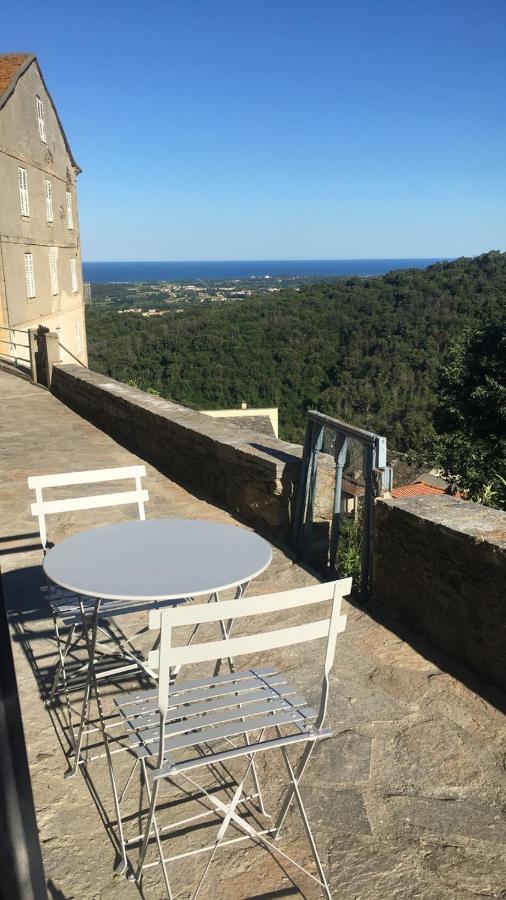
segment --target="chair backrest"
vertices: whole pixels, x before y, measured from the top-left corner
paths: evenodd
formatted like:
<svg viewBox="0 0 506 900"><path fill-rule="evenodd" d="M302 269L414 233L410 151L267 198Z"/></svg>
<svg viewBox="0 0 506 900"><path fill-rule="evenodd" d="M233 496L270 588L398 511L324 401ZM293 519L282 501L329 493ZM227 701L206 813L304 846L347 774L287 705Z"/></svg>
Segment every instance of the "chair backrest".
<svg viewBox="0 0 506 900"><path fill-rule="evenodd" d="M346 578L337 581L261 596L150 611L149 628L161 630L158 648L149 652L148 665L159 672L159 685L158 698L160 714L165 718L169 704L169 684L171 668L193 663L223 659L299 644L321 638L327 638L321 699L316 725L320 728L325 718L329 689L329 676L334 659L337 634L344 631L346 624L346 616L341 614L341 599L351 593L352 579ZM325 602L330 600L331 604L330 615L316 621L265 632L260 632L203 643L196 643L174 647L172 641L172 632L174 628L205 623L220 622L290 610Z"/></svg>
<svg viewBox="0 0 506 900"><path fill-rule="evenodd" d="M36 501L31 504L31 515L38 517L40 535L42 546L45 553L47 542L46 515L81 510L132 504L137 504L139 519L145 520L144 503L149 500L148 491L142 488L141 479L146 476L145 465L134 466L28 477L28 487L35 491ZM43 496L43 490L51 488L125 480L132 478L135 482L135 490L69 498L68 499L46 500Z"/></svg>

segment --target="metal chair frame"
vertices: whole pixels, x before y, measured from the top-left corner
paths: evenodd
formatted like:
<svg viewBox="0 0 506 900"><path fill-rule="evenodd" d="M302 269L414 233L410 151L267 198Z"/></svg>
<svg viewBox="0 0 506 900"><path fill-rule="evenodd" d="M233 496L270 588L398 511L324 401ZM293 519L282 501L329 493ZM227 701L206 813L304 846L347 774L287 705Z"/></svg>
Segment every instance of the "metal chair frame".
<svg viewBox="0 0 506 900"><path fill-rule="evenodd" d="M53 619L58 651L58 661L46 705L52 705L60 685L65 696L70 732L74 754L77 750L68 690L85 687L89 691L90 681L89 677L90 657L69 674L66 663L74 649L85 642L88 652L93 645L93 665L98 658L105 662L109 656L114 660L102 671L95 672L95 677L102 679L114 678L141 669L150 674L141 657L137 654L131 642L135 635L120 640L114 633L102 612L113 612L113 601L108 602L106 611L98 598L82 597L48 582L40 589L46 596ZM42 548L45 557L48 547L46 516L87 509L94 509L137 504L139 520L145 520L145 503L149 501L148 491L142 488L141 478L146 477L145 465L132 466L28 477L28 487L35 491L35 502L31 504L31 512L38 520ZM46 499L43 492L52 488L128 480L134 479L135 490L51 500ZM60 631L61 623L69 629L65 638ZM92 629L92 644L88 639L88 631ZM103 639L97 640L97 631ZM114 658L120 655L121 663Z"/></svg>
<svg viewBox="0 0 506 900"><path fill-rule="evenodd" d="M149 665L158 672L158 688L118 695L114 700L130 731L130 744L135 760L121 795L114 789L122 859L116 871L126 870L128 848L141 844L139 859L132 876L140 887L144 870L160 864L168 897L173 898L167 866L175 860L211 851L193 898L198 896L218 849L248 839L267 847L310 877L329 900L331 895L299 789L301 779L316 743L332 735L324 725L329 696L329 677L334 662L337 634L345 630L346 616L341 614L341 599L351 591L351 577L338 581L259 597L153 611L149 615L149 628L159 630L159 646L149 654ZM274 667L258 668L174 684L171 675L175 667L252 654L324 638L326 643L319 710L310 709L306 702ZM173 632L180 627L222 622L311 606L331 600L331 615L314 622L232 638L228 628L221 641L173 646ZM238 811L260 795L253 762L257 753L280 749L289 781L274 827L255 829ZM156 816L159 787L166 779L177 786L179 777L199 793L206 811L161 828ZM213 844L164 858L161 840L163 833L196 823L209 815L223 818ZM292 801L296 802L316 866L317 876L300 865L272 842L278 839ZM125 841L120 807L139 762L150 805L143 834ZM201 767L212 767L245 756L248 763L232 796L225 803L200 785L189 773ZM292 766L286 750L295 743L305 746L296 767ZM154 862L145 862L148 847L153 837L160 857ZM245 781L252 775L256 792L245 794ZM240 835L224 841L226 831L233 825ZM191 758L178 758L178 752L197 751ZM111 780L114 785L111 757ZM273 729L274 735L266 736Z"/></svg>

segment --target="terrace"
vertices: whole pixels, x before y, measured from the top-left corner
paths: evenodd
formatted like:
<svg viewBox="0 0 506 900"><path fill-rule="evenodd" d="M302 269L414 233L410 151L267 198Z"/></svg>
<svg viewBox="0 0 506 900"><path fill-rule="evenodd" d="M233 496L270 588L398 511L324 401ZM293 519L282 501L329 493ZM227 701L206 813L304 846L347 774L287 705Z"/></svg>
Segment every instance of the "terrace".
<svg viewBox="0 0 506 900"><path fill-rule="evenodd" d="M366 608L347 603L348 627L340 637L333 674L329 721L335 736L319 745L304 776L302 790L334 895L345 900L410 897L429 900L505 897L506 867L502 851L506 837L504 769L504 695L500 689L502 611L496 596L505 571L505 518L470 505L459 513L438 498L429 503L417 500L379 501L374 603ZM148 518L172 517L209 519L257 529L273 540L273 563L255 582L255 594L312 584L319 576L296 562L285 545L301 449L225 425L74 366L56 366L50 391L0 371L2 414L0 491L2 580L9 612L16 669L39 831L49 895L55 898L139 898L137 886L113 874L115 855L113 806L105 761L99 759L71 780L63 780L68 744L60 709L46 709L43 701L56 657L50 616L39 596L41 554L26 481L28 475L147 463ZM244 845L221 855L212 869L202 897L320 896L313 883L260 849ZM466 628L480 634L481 658L470 639L461 653L446 621L456 592L466 600L466 566L476 571L475 608L463 612ZM183 859L172 871L176 896L190 896L199 881L201 864L189 867ZM296 858L309 862L300 820L290 816L282 845ZM54 541L97 523L97 511L59 518ZM277 656L293 674L312 669L311 656L282 650ZM153 869L143 884L146 899L163 897L160 875ZM277 801L280 787L276 777L267 783L268 800ZM107 521L123 521L129 514L121 509L107 512ZM399 611L412 620L418 634L397 622ZM453 657L434 649L437 644L451 650ZM442 599L436 610L430 591ZM472 674L465 662L483 675Z"/></svg>

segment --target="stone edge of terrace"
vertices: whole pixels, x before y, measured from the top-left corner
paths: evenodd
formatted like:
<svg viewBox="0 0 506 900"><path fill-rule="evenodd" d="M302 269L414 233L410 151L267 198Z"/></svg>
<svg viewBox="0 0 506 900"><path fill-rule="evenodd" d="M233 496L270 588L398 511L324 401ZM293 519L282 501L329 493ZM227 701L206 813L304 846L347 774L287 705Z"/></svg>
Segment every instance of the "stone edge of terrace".
<svg viewBox="0 0 506 900"><path fill-rule="evenodd" d="M242 515L252 524L280 531L280 536L287 536L293 517L293 507L300 470L302 447L213 418L173 401L153 395L77 364L56 364L53 369L51 390L56 398L175 480L187 487L196 489L215 501Z"/></svg>

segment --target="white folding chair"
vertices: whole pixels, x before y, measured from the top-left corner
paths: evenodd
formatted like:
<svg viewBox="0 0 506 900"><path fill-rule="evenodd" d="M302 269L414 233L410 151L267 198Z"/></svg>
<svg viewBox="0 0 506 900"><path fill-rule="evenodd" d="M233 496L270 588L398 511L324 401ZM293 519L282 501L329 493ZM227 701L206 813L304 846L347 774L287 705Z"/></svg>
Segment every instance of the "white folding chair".
<svg viewBox="0 0 506 900"><path fill-rule="evenodd" d="M140 853L133 877L140 886L144 870L161 864L168 898L172 897L168 868L171 861L210 851L210 856L193 897L199 893L218 849L250 838L291 863L318 884L327 898L331 897L298 785L316 742L332 735L324 723L329 695L329 677L334 659L337 634L345 630L346 618L341 612L341 598L351 592L351 577L336 582L246 599L152 611L149 617L150 628L160 630L159 646L150 653L150 665L159 671L158 688L118 695L114 700L130 731L130 745L136 761L116 807L123 860L117 871L126 869L128 849L140 844ZM310 709L303 697L272 664L173 684L169 675L173 667L263 652L321 639L326 642L319 710ZM290 611L319 604L331 600L330 614L318 620L270 631L183 646L174 646L173 639L178 628ZM245 782L252 773L256 754L280 749L289 780L274 827L255 829L244 816L254 795L245 794ZM157 804L160 786L166 780L177 786L180 778L187 789L196 791L206 811L162 828L157 820ZM125 840L120 807L138 761L140 765L150 806L144 833ZM295 799L316 866L317 876L289 857L276 843L290 805ZM213 844L164 857L163 835L202 825L203 818L219 816L222 820ZM222 800L194 780L194 773L198 768L224 765L243 756L247 761L233 793ZM304 748L296 767L291 764L287 750L296 744ZM160 859L146 863L147 849L153 837ZM228 827L233 827L240 835L224 841Z"/></svg>
<svg viewBox="0 0 506 900"><path fill-rule="evenodd" d="M141 479L146 476L145 465L133 466L28 477L28 487L35 491L35 501L31 506L31 512L38 520L41 543L45 555L48 548L46 517L54 514L127 505L136 505L139 519L145 520L145 504L149 499L148 491L142 488ZM53 619L57 642L59 658L48 699L47 706L52 703L61 681L68 702L69 674L66 663L70 654L83 639L87 639L86 620L95 614L97 602L94 598L82 597L49 582L41 589L46 593ZM97 674L98 678L111 678L138 669L138 659L133 648L126 646L103 620L97 626L106 640L106 646L96 641L96 652L103 660L111 654L111 642L116 652L121 651L122 661L120 665L116 662ZM46 490L71 486L116 482L133 479L135 486L133 490L58 499L47 499L43 494ZM72 676L81 680L87 668L88 663L78 665ZM65 638L61 634L60 623L70 628Z"/></svg>

